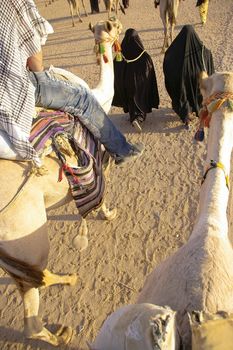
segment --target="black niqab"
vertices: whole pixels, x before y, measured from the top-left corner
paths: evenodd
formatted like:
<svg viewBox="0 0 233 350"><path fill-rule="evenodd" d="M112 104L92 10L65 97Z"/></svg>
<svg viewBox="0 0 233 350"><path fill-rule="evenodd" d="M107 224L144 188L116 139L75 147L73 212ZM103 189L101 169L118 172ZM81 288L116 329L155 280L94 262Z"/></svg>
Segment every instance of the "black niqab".
<svg viewBox="0 0 233 350"><path fill-rule="evenodd" d="M168 93L172 101L172 108L179 116L183 122L188 115L193 112L195 112L197 116L202 102L202 98L199 87L199 73L202 71L207 71L208 75L214 74L214 65L211 51L207 49L199 38L194 29L191 25L185 25L170 46L166 52L164 57L163 68L165 79L165 85Z"/></svg>
<svg viewBox="0 0 233 350"><path fill-rule="evenodd" d="M130 28L126 32L123 40L121 46L124 59L120 62L114 59L114 91L113 106L123 107L125 113L129 112L131 122L135 119L136 115L150 113L153 107L158 109L159 102L159 98L156 77L153 62L151 58L147 52L144 52L139 59L139 55L144 51L144 47L138 34L135 29ZM136 61L127 63L127 60L133 60L137 57Z"/></svg>

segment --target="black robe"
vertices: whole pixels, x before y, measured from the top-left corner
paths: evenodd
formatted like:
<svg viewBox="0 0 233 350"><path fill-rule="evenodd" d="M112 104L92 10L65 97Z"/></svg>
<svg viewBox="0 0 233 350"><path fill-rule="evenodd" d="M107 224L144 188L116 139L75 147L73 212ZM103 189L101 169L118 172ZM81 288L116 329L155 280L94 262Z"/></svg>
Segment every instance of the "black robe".
<svg viewBox="0 0 233 350"><path fill-rule="evenodd" d="M90 0L91 10L92 13L97 13L101 12L99 10L99 0Z"/></svg>
<svg viewBox="0 0 233 350"><path fill-rule="evenodd" d="M199 73L202 71L207 71L208 75L214 74L214 65L211 51L207 49L199 38L194 29L191 25L185 25L167 50L164 57L163 68L165 79L165 85L168 93L172 101L172 107L184 123L190 112L195 112L197 116L202 102L202 98L199 87Z"/></svg>
<svg viewBox="0 0 233 350"><path fill-rule="evenodd" d="M122 0L122 1L124 8L128 8L129 6L129 0Z"/></svg>
<svg viewBox="0 0 233 350"><path fill-rule="evenodd" d="M126 58L119 62L114 58L114 96L112 104L115 106L122 107L125 113L129 113L131 122L140 115L144 117L146 113L150 113L153 107L158 109L159 103L159 98L156 77L153 62L151 58L147 52L144 52L140 58L134 62L127 63L125 59L132 60L138 57L144 50L144 48L136 30L131 28L126 31L125 36L122 42L122 54Z"/></svg>

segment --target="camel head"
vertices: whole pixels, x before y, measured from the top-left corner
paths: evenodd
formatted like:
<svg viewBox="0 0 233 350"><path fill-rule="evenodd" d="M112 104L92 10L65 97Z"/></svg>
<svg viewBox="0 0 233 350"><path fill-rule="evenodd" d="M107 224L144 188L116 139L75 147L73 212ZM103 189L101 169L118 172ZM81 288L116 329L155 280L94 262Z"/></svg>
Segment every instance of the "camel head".
<svg viewBox="0 0 233 350"><path fill-rule="evenodd" d="M108 349L115 350L123 349L134 350L142 350L163 349L176 350L176 322L175 320L176 312L172 311L169 307L163 307L154 305L152 304L144 303L142 304L134 304L125 306L119 309L109 316L104 323L94 343L89 345L90 350L110 350Z"/></svg>
<svg viewBox="0 0 233 350"><path fill-rule="evenodd" d="M225 92L231 94L232 96L233 92L233 72L218 72L208 77L207 73L205 72L201 72L199 78L200 89L204 100L217 93L221 93Z"/></svg>
<svg viewBox="0 0 233 350"><path fill-rule="evenodd" d="M89 24L89 28L94 34L95 39L97 44L98 43L109 42L113 44L116 40L118 40L120 34L122 30L122 26L121 22L117 19L113 17L108 20L102 21L97 22L94 26L90 23Z"/></svg>

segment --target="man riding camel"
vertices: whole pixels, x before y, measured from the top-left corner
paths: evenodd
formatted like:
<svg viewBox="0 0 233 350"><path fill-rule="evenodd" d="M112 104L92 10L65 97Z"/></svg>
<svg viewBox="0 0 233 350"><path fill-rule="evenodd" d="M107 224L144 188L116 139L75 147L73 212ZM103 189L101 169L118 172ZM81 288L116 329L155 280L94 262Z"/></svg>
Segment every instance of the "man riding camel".
<svg viewBox="0 0 233 350"><path fill-rule="evenodd" d="M0 131L5 132L13 145L15 152L24 160L33 161L38 168L42 165L37 153L29 141L35 105L46 108L61 110L72 114L80 120L104 146L118 164L142 154L144 148L142 144L134 145L128 142L124 136L115 126L105 113L91 92L82 86L73 86L71 83L59 80L43 67L41 46L45 44L48 34L53 32L51 25L40 15L33 0L1 0L0 27L0 48L1 52L0 65Z"/></svg>

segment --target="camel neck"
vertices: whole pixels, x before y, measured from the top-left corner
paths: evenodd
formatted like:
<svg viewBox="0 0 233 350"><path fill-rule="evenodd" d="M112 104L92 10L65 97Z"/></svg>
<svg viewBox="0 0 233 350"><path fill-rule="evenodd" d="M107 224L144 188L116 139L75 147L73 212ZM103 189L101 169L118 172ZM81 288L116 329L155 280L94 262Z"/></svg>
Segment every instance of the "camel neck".
<svg viewBox="0 0 233 350"><path fill-rule="evenodd" d="M113 64L112 45L110 42L107 42L102 44L104 48L104 55L100 55L100 71L99 82L96 88L100 89L104 91L108 91L113 89L114 79ZM105 55L105 59L104 61L104 57ZM106 59L107 57L107 61L106 63Z"/></svg>
<svg viewBox="0 0 233 350"><path fill-rule="evenodd" d="M224 166L225 172L220 167L212 168L210 169L201 187L197 220L190 238L191 239L201 234L223 237L227 238L228 232L228 226L226 214L229 194L229 191L227 187L225 173L229 175L230 169L230 165L231 153L233 145L233 120L231 112L219 110L213 113L210 126L208 140L206 161L205 164L204 171L209 167L211 160L219 162Z"/></svg>

